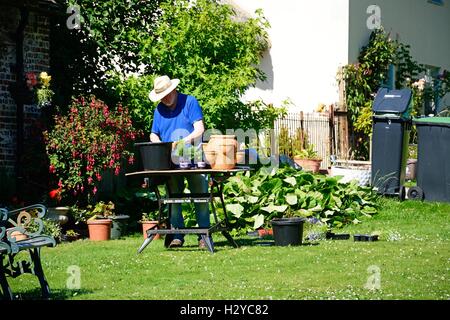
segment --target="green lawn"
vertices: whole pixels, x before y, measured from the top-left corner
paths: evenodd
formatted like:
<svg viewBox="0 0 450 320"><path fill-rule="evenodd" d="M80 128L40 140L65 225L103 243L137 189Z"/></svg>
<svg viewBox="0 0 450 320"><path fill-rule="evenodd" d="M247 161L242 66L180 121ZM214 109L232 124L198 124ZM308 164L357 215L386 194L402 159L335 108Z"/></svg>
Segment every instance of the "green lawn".
<svg viewBox="0 0 450 320"><path fill-rule="evenodd" d="M151 243L141 255L135 253L142 242L142 235L131 236L124 239L98 243L85 240L59 245L55 248L45 248L42 253L44 268L55 299L265 299L450 299L450 204L421 203L408 201L402 203L392 200L383 200L383 209L379 214L359 225L350 226L336 232L347 232L351 234L376 232L380 233L380 242L355 242L351 240L320 241L317 245L305 245L298 247L283 247L267 246L268 241L249 237L237 239L242 246L238 249L231 248L222 236L215 236L216 254L198 250L196 236L187 236L185 248L166 250L161 239ZM34 277L27 275L9 280L14 292L25 299L39 296L37 281ZM81 290L69 290L66 285L69 276L67 272L68 266L79 266L81 273ZM380 289L366 290L365 285L371 275L371 270L379 271Z"/></svg>

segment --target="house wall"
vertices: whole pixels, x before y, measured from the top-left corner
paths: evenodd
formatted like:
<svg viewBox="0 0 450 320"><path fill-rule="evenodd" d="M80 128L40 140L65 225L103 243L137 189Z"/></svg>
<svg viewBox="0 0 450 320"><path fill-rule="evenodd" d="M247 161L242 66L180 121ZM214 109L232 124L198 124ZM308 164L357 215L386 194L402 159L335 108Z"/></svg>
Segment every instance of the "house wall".
<svg viewBox="0 0 450 320"><path fill-rule="evenodd" d="M381 23L385 30L392 33L393 38L398 39L403 43L411 45L411 53L414 59L420 63L443 68L444 69L450 70L450 1L444 0L444 5L435 5L426 0L350 0L349 49L349 62L356 62L361 47L367 43L371 32L368 28L366 23L369 16L366 11L370 5L376 5L380 7ZM443 105L450 105L450 95L447 95Z"/></svg>
<svg viewBox="0 0 450 320"><path fill-rule="evenodd" d="M8 19L8 23L0 23L0 31L2 39L2 43L6 43L6 50L4 54L0 54L0 171L13 172L16 159L15 155L16 143L16 105L8 89L9 85L17 80L14 71L16 57L15 44L8 36L8 32L15 32L20 17L18 9L12 8L0 7L0 19L4 22ZM25 32L24 47L24 72L34 72L38 76L40 72L49 70L49 22L47 17L42 16L31 13L29 17L29 23L26 28ZM36 105L24 105L24 120L25 140L30 134L30 124L39 116L40 112Z"/></svg>
<svg viewBox="0 0 450 320"><path fill-rule="evenodd" d="M274 103L277 107L288 97L293 104L291 111L313 111L319 103L331 104L338 101L338 90L336 82L336 73L339 65L343 65L347 63L348 56L349 0L294 1L290 0L235 0L230 1L238 10L251 14L258 8L261 8L271 27L268 31L272 48L265 53L260 66L269 78L263 83L259 83L247 92L244 99L251 100L261 97L266 103Z"/></svg>

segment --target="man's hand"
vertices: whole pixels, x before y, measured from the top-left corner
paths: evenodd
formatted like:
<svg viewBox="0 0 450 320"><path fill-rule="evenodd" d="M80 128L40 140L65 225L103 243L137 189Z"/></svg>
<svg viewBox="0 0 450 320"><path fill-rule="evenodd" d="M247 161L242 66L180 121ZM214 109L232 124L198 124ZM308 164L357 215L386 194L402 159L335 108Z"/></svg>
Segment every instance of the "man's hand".
<svg viewBox="0 0 450 320"><path fill-rule="evenodd" d="M172 142L172 150L173 152L176 148L178 144L179 143L181 143L179 142L183 140L180 140Z"/></svg>

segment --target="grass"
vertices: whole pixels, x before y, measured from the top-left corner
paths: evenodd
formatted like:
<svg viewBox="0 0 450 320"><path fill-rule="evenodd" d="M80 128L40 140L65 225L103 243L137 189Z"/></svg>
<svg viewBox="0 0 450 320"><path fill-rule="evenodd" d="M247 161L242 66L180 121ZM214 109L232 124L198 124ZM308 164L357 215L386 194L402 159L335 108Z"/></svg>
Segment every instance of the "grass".
<svg viewBox="0 0 450 320"><path fill-rule="evenodd" d="M43 264L54 299L192 299L196 300L215 299L225 300L232 299L244 300L295 299L450 299L450 229L449 224L450 204L424 203L408 201L402 203L386 198L383 202L383 210L373 218L364 220L362 224L349 226L334 232L345 233L380 233L380 242L355 242L351 240L320 241L315 245L304 245L297 247L283 247L267 246L268 241L248 237L236 239L242 247L233 249L222 236L214 235L217 253L213 254L198 250L196 236L187 236L185 246L179 249L165 249L162 240L153 241L139 256L135 252L142 242L142 235L138 234L121 239L95 243L85 240L59 245L55 248L44 248L42 254ZM39 297L37 280L29 275L9 280L14 292L24 299ZM81 273L81 285L79 290L71 290L67 288L69 266L78 266ZM380 276L380 289L368 290L365 286L374 269Z"/></svg>

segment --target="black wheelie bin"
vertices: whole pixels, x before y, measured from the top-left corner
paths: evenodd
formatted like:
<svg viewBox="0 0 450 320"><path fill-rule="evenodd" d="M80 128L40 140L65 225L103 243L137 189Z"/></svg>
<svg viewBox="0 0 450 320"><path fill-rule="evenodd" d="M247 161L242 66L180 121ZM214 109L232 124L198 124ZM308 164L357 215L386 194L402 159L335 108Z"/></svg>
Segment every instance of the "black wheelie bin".
<svg viewBox="0 0 450 320"><path fill-rule="evenodd" d="M409 189L408 194L408 199L446 202L450 202L450 117L430 117L414 119L413 122L416 126L418 134L418 142L417 179L417 186Z"/></svg>
<svg viewBox="0 0 450 320"><path fill-rule="evenodd" d="M380 194L387 195L398 195L402 201L405 197L405 190L404 186L409 139L411 128L412 93L410 89L392 90L384 88L380 88L373 102L373 132L372 139L371 176L372 186L376 188Z"/></svg>

